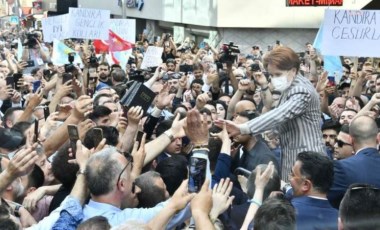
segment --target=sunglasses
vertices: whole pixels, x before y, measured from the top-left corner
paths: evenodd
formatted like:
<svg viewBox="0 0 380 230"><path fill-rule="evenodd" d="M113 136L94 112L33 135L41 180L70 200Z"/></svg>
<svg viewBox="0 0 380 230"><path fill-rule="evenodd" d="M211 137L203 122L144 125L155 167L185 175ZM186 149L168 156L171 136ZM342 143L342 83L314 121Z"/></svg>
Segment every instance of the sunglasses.
<svg viewBox="0 0 380 230"><path fill-rule="evenodd" d="M351 144L344 142L341 140L336 139L336 144L337 142L338 147L342 148L344 145L348 145L351 146Z"/></svg>

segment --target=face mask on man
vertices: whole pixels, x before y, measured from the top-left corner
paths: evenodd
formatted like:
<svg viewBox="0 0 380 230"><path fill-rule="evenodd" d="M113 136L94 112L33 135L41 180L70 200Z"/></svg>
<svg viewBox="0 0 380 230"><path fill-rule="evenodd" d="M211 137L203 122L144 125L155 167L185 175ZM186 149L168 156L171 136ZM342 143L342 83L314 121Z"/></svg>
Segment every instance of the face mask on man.
<svg viewBox="0 0 380 230"><path fill-rule="evenodd" d="M271 78L271 82L274 88L274 90L282 92L286 90L290 85L290 82L288 82L287 75L283 75L279 77L275 77Z"/></svg>

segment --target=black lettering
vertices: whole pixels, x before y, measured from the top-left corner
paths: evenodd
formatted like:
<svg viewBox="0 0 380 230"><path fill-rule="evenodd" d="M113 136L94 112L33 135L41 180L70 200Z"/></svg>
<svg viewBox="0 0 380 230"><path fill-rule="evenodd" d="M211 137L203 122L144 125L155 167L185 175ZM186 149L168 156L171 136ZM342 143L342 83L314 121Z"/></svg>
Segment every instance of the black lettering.
<svg viewBox="0 0 380 230"><path fill-rule="evenodd" d="M340 27L338 26L336 27L332 30L332 37L335 39L339 39L340 35L339 37L339 33ZM336 31L337 30L339 31Z"/></svg>
<svg viewBox="0 0 380 230"><path fill-rule="evenodd" d="M342 39L349 39L349 37L347 31L347 29L349 28L345 27L342 29L341 38Z"/></svg>
<svg viewBox="0 0 380 230"><path fill-rule="evenodd" d="M341 12L342 11L338 10L334 12L334 24L336 24L336 22L340 22L338 23L340 24L343 22L339 20L339 15Z"/></svg>

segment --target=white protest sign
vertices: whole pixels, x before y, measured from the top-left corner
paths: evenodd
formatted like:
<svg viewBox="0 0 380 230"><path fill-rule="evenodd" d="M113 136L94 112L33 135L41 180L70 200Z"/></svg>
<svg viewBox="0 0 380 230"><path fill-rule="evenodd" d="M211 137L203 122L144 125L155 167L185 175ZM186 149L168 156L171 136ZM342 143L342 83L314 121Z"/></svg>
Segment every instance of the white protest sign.
<svg viewBox="0 0 380 230"><path fill-rule="evenodd" d="M358 11L352 10L326 10L323 27L322 46L322 55L332 55L366 57L376 57L380 56L380 11L370 10L362 10Z"/></svg>
<svg viewBox="0 0 380 230"><path fill-rule="evenodd" d="M109 10L90 9L82 8L69 8L69 14L68 33L70 38L93 39L98 39L107 40L109 32L110 12Z"/></svg>
<svg viewBox="0 0 380 230"><path fill-rule="evenodd" d="M162 58L163 49L164 48L160 47L149 46L145 54L141 65L141 69L145 69L149 67L154 67L159 66L162 62L161 56Z"/></svg>
<svg viewBox="0 0 380 230"><path fill-rule="evenodd" d="M44 42L52 42L55 40L53 39L62 40L68 38L67 34L67 30L68 14L64 14L64 15L50 17L41 19L43 32Z"/></svg>
<svg viewBox="0 0 380 230"><path fill-rule="evenodd" d="M110 28L108 28L125 40L132 43L135 43L136 37L136 20L134 19L110 19Z"/></svg>

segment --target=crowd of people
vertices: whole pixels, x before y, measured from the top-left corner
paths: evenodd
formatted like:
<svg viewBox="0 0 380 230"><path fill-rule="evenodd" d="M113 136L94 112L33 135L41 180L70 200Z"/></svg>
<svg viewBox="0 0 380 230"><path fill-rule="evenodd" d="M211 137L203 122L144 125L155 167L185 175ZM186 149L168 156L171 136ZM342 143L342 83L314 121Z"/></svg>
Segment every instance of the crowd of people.
<svg viewBox="0 0 380 230"><path fill-rule="evenodd" d="M177 45L170 34L164 34L150 42L143 34L139 36L126 66L107 62L106 53L97 54L92 40L66 39L65 44L77 52L83 64L56 65L53 60L53 44L43 42L42 31L28 32L15 28L0 31L0 118L0 229L261 229L380 229L380 157L379 153L380 69L375 59L342 57L342 76L323 70L323 56L309 43L305 44L305 51L297 53L285 44L278 44L266 52L254 43L249 54L239 53L238 47L228 43L215 48L203 41L198 44L188 38ZM122 99L135 82L141 82L156 95L151 105L126 107ZM163 47L162 64L146 69L140 68L149 45ZM200 185L194 187L192 173L197 170L205 174ZM202 170L194 166L196 160L206 163ZM18 38L24 47L18 47Z"/></svg>

